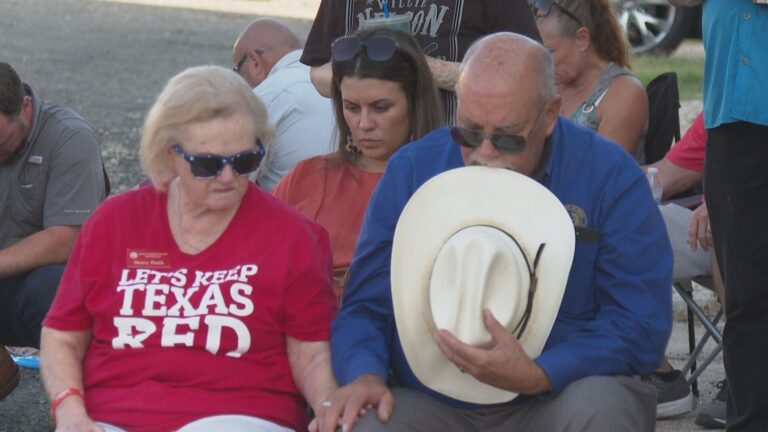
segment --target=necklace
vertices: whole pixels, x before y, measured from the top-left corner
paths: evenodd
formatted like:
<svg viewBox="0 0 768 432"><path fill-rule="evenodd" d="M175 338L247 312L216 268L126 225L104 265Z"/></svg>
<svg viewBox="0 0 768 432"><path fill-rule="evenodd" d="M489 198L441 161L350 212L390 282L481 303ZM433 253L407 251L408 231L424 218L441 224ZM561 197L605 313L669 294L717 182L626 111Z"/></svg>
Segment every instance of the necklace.
<svg viewBox="0 0 768 432"><path fill-rule="evenodd" d="M181 244L185 249L190 250L195 254L200 252L203 248L196 247L189 243L184 237L184 231L183 216L181 202L182 193L181 192L179 180L176 181L177 201L178 227L178 239Z"/></svg>

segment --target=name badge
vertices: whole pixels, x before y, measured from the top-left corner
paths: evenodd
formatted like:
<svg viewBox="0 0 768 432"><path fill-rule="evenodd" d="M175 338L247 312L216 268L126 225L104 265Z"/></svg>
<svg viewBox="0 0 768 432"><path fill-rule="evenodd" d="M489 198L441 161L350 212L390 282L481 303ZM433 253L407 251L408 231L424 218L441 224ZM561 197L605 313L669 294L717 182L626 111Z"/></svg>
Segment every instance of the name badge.
<svg viewBox="0 0 768 432"><path fill-rule="evenodd" d="M31 164L41 165L43 161L43 157L38 155L33 155L28 158L28 163Z"/></svg>
<svg viewBox="0 0 768 432"><path fill-rule="evenodd" d="M127 249L127 268L167 269L171 267L171 259L169 251L155 251L145 250Z"/></svg>
<svg viewBox="0 0 768 432"><path fill-rule="evenodd" d="M591 229L581 226L575 226L576 241L587 242L599 242L600 240L601 234L599 230Z"/></svg>

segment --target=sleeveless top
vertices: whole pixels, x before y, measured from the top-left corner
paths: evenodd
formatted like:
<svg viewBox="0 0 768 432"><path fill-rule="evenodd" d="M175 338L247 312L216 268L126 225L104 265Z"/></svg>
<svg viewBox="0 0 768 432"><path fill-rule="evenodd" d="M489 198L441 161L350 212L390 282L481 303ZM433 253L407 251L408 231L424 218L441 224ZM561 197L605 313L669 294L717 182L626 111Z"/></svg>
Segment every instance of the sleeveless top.
<svg viewBox="0 0 768 432"><path fill-rule="evenodd" d="M627 75L634 76L632 73L610 61L606 66L588 96L574 112L570 118L573 122L586 127L596 132L600 125L600 119L598 115L597 107L615 79L621 76ZM644 144L645 138L643 134L636 148L634 156L637 161L642 164L645 158L644 149Z"/></svg>

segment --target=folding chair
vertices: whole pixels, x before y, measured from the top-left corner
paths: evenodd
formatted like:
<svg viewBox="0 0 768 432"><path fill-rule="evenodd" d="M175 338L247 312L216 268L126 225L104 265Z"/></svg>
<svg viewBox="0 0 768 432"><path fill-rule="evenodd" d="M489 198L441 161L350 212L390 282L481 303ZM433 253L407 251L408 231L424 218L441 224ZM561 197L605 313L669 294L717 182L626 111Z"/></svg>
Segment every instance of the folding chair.
<svg viewBox="0 0 768 432"><path fill-rule="evenodd" d="M722 304L714 316L710 318L701 305L697 303L693 297L693 282L712 291L715 291L712 275L701 275L688 280L674 281L673 287L687 305L687 317L689 352L689 356L681 370L692 390L694 396L699 397L697 379L723 349L722 335L717 326L724 313ZM692 209L698 206L701 202L701 194L685 198L674 200L676 204ZM697 365L698 359L710 338L716 343L715 347L701 363ZM705 334L696 341L695 319L699 320L705 330Z"/></svg>
<svg viewBox="0 0 768 432"><path fill-rule="evenodd" d="M723 314L722 306L711 320L700 305L693 298L693 282L714 291L712 279L708 277L698 277L691 280L674 281L673 287L687 305L687 316L689 347L689 357L682 369L694 396L698 397L697 379L722 349L722 335L716 327ZM649 103L649 124L645 142L645 163L650 164L663 158L673 143L680 140L679 104L679 93L676 73L666 71L650 81L646 87ZM690 196L698 191L695 187L674 197L673 202L686 208L693 209L701 203L701 195ZM716 342L718 346L697 366L698 358L710 337ZM698 319L704 327L706 331L697 343L696 339L694 319Z"/></svg>
<svg viewBox="0 0 768 432"><path fill-rule="evenodd" d="M648 129L646 134L644 151L646 164L653 163L663 158L673 143L680 140L680 133L679 110L680 106L677 76L675 72L666 72L659 75L649 82L646 88L649 106L649 116Z"/></svg>
<svg viewBox="0 0 768 432"><path fill-rule="evenodd" d="M723 315L724 310L721 305L716 314L710 318L703 309L693 298L693 282L711 290L715 289L710 277L701 277L690 280L675 282L673 287L687 305L687 318L689 345L689 357L681 370L692 390L694 396L699 397L697 379L723 349L722 335L717 326ZM711 337L717 345L697 367L697 361L705 346ZM705 332L697 342L696 337L694 317L703 325Z"/></svg>

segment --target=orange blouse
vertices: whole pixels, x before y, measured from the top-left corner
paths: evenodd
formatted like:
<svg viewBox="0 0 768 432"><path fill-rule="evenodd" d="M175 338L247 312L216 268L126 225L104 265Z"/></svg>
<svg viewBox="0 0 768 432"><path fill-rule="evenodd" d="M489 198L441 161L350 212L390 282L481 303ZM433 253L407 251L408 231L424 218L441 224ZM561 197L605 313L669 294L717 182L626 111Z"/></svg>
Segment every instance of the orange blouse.
<svg viewBox="0 0 768 432"><path fill-rule="evenodd" d="M273 191L275 196L298 209L305 216L321 225L329 232L333 258L333 264L336 293L340 300L346 278L346 273L352 260L355 245L361 226L362 220L370 198L383 173L365 171L351 163L341 164L333 160L335 155L324 155L311 158L299 163L281 180Z"/></svg>

